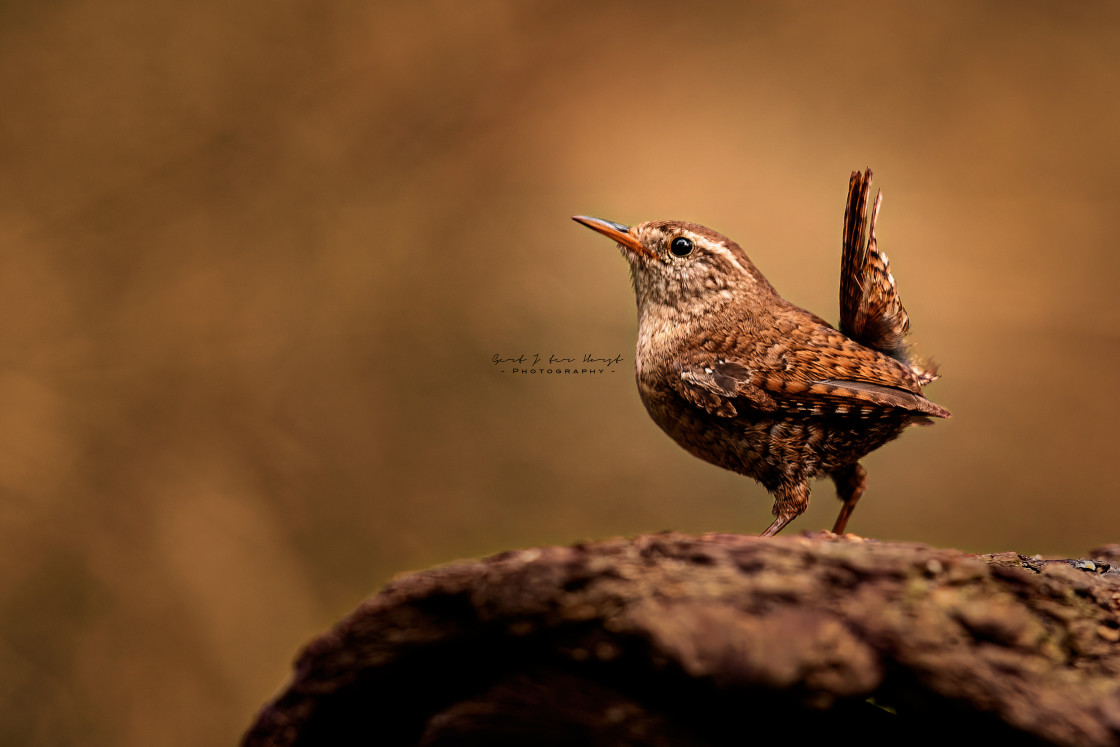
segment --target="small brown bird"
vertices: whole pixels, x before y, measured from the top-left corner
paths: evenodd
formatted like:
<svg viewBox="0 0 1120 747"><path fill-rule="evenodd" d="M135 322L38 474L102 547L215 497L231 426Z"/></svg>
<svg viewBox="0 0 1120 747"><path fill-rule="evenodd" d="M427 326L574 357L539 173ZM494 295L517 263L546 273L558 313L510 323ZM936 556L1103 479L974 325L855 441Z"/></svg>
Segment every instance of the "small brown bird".
<svg viewBox="0 0 1120 747"><path fill-rule="evenodd" d="M683 448L703 460L756 479L774 495L774 521L762 534L772 536L807 509L810 478L831 476L843 505L832 532L842 533L866 485L866 473L858 460L899 435L910 424L950 414L924 397L920 388L937 378L936 366L912 357L904 338L910 326L885 255L877 249L875 228L882 196L878 194L868 222L866 211L872 176L871 170L851 175L843 235L839 331L817 316L783 299L735 242L705 227L683 221L649 221L632 227L596 218L576 215L573 219L617 241L630 266L638 307L636 378L641 399L653 420Z"/></svg>

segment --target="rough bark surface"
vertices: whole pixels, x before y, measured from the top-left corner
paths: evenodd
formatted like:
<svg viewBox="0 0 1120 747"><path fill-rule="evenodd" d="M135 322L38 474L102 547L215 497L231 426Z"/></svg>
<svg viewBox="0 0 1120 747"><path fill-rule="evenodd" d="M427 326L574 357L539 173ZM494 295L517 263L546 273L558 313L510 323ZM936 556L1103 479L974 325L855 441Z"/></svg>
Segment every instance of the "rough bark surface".
<svg viewBox="0 0 1120 747"><path fill-rule="evenodd" d="M953 550L825 535L764 539L734 535L657 534L574 546L528 549L402 576L305 649L286 690L262 709L243 742L248 747L307 745L719 745L744 743L773 732L793 740L855 738L865 743L1006 740L1017 744L1120 745L1120 544L1102 548L1081 561L1038 561L1011 553L977 556Z"/></svg>

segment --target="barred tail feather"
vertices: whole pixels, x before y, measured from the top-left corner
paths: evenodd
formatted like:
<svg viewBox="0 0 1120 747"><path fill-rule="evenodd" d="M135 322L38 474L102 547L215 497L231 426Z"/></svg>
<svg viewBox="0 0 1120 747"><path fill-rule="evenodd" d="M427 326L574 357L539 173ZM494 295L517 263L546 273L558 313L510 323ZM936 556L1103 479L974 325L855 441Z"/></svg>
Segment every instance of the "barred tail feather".
<svg viewBox="0 0 1120 747"><path fill-rule="evenodd" d="M866 346L900 359L904 359L906 334L909 329L909 318L901 301L886 255L878 250L875 229L882 198L881 192L877 194L869 220L865 219L873 172L868 169L862 174L854 171L851 175L844 227L840 287L840 329L848 336Z"/></svg>

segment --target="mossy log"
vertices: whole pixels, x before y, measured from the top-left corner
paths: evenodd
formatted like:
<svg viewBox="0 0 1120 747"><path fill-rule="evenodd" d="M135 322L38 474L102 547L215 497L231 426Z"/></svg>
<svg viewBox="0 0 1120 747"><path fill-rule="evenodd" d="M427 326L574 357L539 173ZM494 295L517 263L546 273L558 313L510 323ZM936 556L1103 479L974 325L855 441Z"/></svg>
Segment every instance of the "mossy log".
<svg viewBox="0 0 1120 747"><path fill-rule="evenodd" d="M797 742L840 737L875 743L1011 740L1014 744L1120 745L1120 561L1120 545L1102 548L1083 560L1039 561L1011 553L977 556L954 550L822 534L764 539L725 534L689 535L669 533L562 547L527 549L401 576L304 650L288 687L262 710L243 741L246 747L328 745L730 745L775 735Z"/></svg>

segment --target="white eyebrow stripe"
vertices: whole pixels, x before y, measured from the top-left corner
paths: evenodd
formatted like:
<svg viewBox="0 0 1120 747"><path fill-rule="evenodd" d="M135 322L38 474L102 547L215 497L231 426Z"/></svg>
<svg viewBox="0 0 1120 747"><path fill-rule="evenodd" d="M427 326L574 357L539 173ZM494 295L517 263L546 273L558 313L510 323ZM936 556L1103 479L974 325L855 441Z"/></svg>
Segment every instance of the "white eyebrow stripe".
<svg viewBox="0 0 1120 747"><path fill-rule="evenodd" d="M722 244L717 244L704 240L703 245L708 249L714 253L719 254L725 257L741 272L754 283L754 276L740 265L732 253Z"/></svg>

